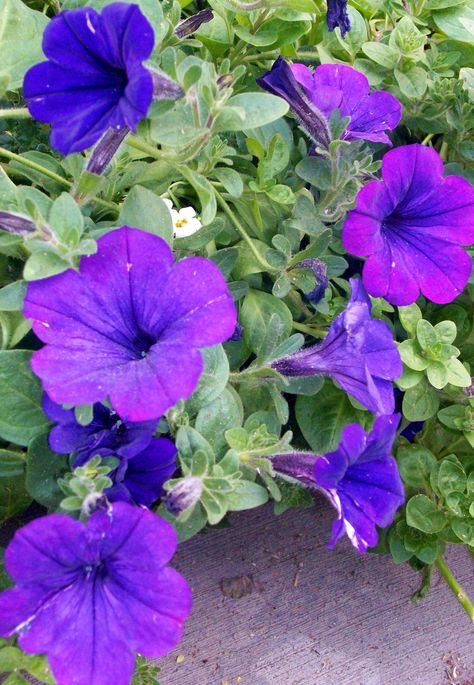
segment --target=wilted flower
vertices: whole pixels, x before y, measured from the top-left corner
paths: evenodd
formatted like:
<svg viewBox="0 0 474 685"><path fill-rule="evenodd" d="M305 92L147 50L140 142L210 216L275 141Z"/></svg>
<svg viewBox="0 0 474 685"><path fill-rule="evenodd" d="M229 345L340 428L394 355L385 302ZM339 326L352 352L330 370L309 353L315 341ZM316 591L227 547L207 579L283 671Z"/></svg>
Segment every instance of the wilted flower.
<svg viewBox="0 0 474 685"><path fill-rule="evenodd" d="M384 130L394 130L402 117L402 106L395 96L385 91L376 91L370 94L370 85L366 75L351 67L341 64L321 64L312 72L306 65L297 63L290 66L294 76L310 100L328 120L333 111L338 109L343 117L351 117L349 122L341 135L342 140L351 140L362 139L375 142L381 142L392 145Z"/></svg>
<svg viewBox="0 0 474 685"><path fill-rule="evenodd" d="M327 336L322 342L273 361L270 365L284 376L291 377L299 377L318 375L331 377L346 391L372 412L379 414L393 413L394 407L394 396L392 383L402 372L402 362L389 327L385 322L372 319L370 301L360 281L356 279L350 279L352 290L351 298L345 310L333 320Z"/></svg>
<svg viewBox="0 0 474 685"><path fill-rule="evenodd" d="M43 381L44 389L55 402L74 405L93 403L109 398L113 408L124 421L144 421L160 417L179 400L189 397L195 389L203 368L203 359L199 349L225 341L235 330L236 309L224 278L218 268L209 260L199 257L189 257L173 265L173 253L164 240L148 232L124 226L98 239L98 253L81 259L79 272L70 270L49 278L29 283L23 313L33 320L33 330L46 345L33 354L31 364L34 371Z"/></svg>
<svg viewBox="0 0 474 685"><path fill-rule="evenodd" d="M327 0L327 15L326 20L329 31L334 31L335 27L340 27L341 36L344 37L351 28L351 25L347 10L347 0Z"/></svg>
<svg viewBox="0 0 474 685"><path fill-rule="evenodd" d="M331 140L331 136L327 119L323 112L311 99L306 91L298 81L290 65L280 56L273 65L271 70L257 79L257 83L265 90L284 99L289 105L298 122L316 144L327 148Z"/></svg>
<svg viewBox="0 0 474 685"><path fill-rule="evenodd" d="M461 293L469 278L472 267L471 256L461 247L474 243L474 191L468 181L458 176L443 177L443 161L435 150L422 145L401 146L387 153L382 160L382 181L371 181L359 191L355 209L350 212L344 225L342 237L345 248L356 255L368 257L363 269L363 282L369 293L376 297L383 297L395 305L408 305L414 302L421 293L434 302L443 304L451 301Z"/></svg>
<svg viewBox="0 0 474 685"><path fill-rule="evenodd" d="M184 511L195 505L200 499L203 489L203 484L200 478L193 476L187 476L178 482L168 493L166 497L165 504L169 512L175 516L179 516Z"/></svg>
<svg viewBox="0 0 474 685"><path fill-rule="evenodd" d="M202 226L202 224L196 216L196 211L191 207L187 207L177 210L174 207L172 201L167 198L163 199L168 208L172 217L174 238L183 238L195 234Z"/></svg>
<svg viewBox="0 0 474 685"><path fill-rule="evenodd" d="M326 495L338 512L338 519L333 523L332 535L328 547L332 549L344 533L361 554L378 543L377 526L384 528L392 523L396 510L404 503L404 490L395 459L391 455L400 415L377 417L372 430L367 434L359 424L350 424L343 430L340 444L336 450L323 456L307 453L294 453L275 455L271 458L273 468L278 472L283 473L299 480L306 485L318 489Z"/></svg>
<svg viewBox="0 0 474 685"><path fill-rule="evenodd" d="M211 9L205 9L181 21L178 25L177 25L174 32L179 38L183 38L196 32L203 23L207 23L213 19L213 13Z"/></svg>
<svg viewBox="0 0 474 685"><path fill-rule="evenodd" d="M26 74L24 81L24 95L32 116L40 121L52 124L50 145L64 154L83 150L94 144L109 127L119 129L125 126L134 132L139 121L146 116L153 94L153 80L150 72L141 63L151 56L154 44L154 35L152 27L137 5L118 2L107 6L99 13L89 6L62 12L51 20L45 30L43 38L43 50L48 60L32 67Z"/></svg>
<svg viewBox="0 0 474 685"><path fill-rule="evenodd" d="M7 638L17 633L19 645L26 653L47 654L53 674L59 685L129 685L133 672L136 652L150 658L157 658L171 650L180 640L183 624L191 609L191 590L183 577L167 565L176 549L177 535L170 525L148 510L131 506L125 503L116 503L107 510L99 510L92 514L87 524L64 515L55 514L34 520L16 533L5 554L5 566L17 586L0 594L0 635Z"/></svg>
<svg viewBox="0 0 474 685"><path fill-rule="evenodd" d="M295 264L291 269L306 268L312 270L316 281L315 287L311 290L305 293L305 297L314 304L319 303L324 297L325 291L329 284L329 280L327 276L327 268L325 263L316 258L307 258Z"/></svg>

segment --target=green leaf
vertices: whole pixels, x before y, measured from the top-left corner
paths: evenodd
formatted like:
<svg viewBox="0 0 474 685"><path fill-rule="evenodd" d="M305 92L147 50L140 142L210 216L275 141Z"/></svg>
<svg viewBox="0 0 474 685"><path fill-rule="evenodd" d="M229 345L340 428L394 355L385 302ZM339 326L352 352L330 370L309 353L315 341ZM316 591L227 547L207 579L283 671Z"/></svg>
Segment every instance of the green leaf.
<svg viewBox="0 0 474 685"><path fill-rule="evenodd" d="M203 176L194 171L188 167L180 166L179 170L182 175L190 184L194 189L198 197L201 207L201 221L203 225L211 224L216 216L217 206L216 197L212 186L208 180Z"/></svg>
<svg viewBox="0 0 474 685"><path fill-rule="evenodd" d="M0 478L9 477L20 476L24 475L25 469L25 454L22 452L17 452L5 449L0 449Z"/></svg>
<svg viewBox="0 0 474 685"><path fill-rule="evenodd" d="M41 401L43 392L39 380L35 377L30 368L31 352L20 350L0 351L0 437L20 445L28 445L30 440L45 430L49 422L42 410Z"/></svg>
<svg viewBox="0 0 474 685"><path fill-rule="evenodd" d="M409 368L415 371L422 371L427 368L428 364L427 359L421 356L422 352L417 341L409 339L402 342L398 347L402 360Z"/></svg>
<svg viewBox="0 0 474 685"><path fill-rule="evenodd" d="M65 245L73 247L78 245L84 229L84 220L80 208L69 193L64 192L54 201L50 209L48 220L52 230L59 242Z"/></svg>
<svg viewBox="0 0 474 685"><path fill-rule="evenodd" d="M119 220L120 225L126 225L138 228L161 237L171 245L173 237L173 225L170 211L162 199L154 193L141 186L135 185L128 193L120 211Z"/></svg>
<svg viewBox="0 0 474 685"><path fill-rule="evenodd" d="M430 362L427 371L427 375L429 382L437 389L443 389L448 382L448 370L442 362Z"/></svg>
<svg viewBox="0 0 474 685"><path fill-rule="evenodd" d="M424 378L415 386L408 389L405 393L403 400L403 415L410 421L421 421L426 420L435 415L439 407L439 398L435 390L430 387L427 380Z"/></svg>
<svg viewBox="0 0 474 685"><path fill-rule="evenodd" d="M239 396L233 388L226 388L222 394L212 402L200 410L196 418L195 425L196 430L200 432L214 448L217 455L227 448L225 434L227 430L237 428L242 425L243 419L243 412L242 403Z"/></svg>
<svg viewBox="0 0 474 685"><path fill-rule="evenodd" d="M51 451L48 441L48 433L44 433L34 438L31 442L28 449L26 467L26 487L30 495L37 501L47 507L52 508L56 508L65 495L63 494L56 481L69 470L68 459L66 455L55 453Z"/></svg>
<svg viewBox="0 0 474 685"><path fill-rule="evenodd" d="M406 520L409 525L423 532L433 534L442 530L447 525L447 520L444 514L437 508L435 503L425 495L421 494L412 497L408 502L406 508Z"/></svg>
<svg viewBox="0 0 474 685"><path fill-rule="evenodd" d="M253 508L265 504L269 498L269 494L266 488L254 482L244 480L240 480L236 482L234 490L225 498L228 505L229 510L234 511L239 511Z"/></svg>
<svg viewBox="0 0 474 685"><path fill-rule="evenodd" d="M367 42L362 45L363 52L373 61L388 69L394 69L398 59L398 55L397 51L382 43L371 42Z"/></svg>
<svg viewBox="0 0 474 685"><path fill-rule="evenodd" d="M281 98L270 94L257 92L254 93L246 92L233 96L228 101L226 105L239 108L244 118L241 127L231 128L227 130L237 130L254 128L258 128L276 120L284 116L289 111L289 105Z"/></svg>
<svg viewBox="0 0 474 685"><path fill-rule="evenodd" d="M64 260L56 253L44 250L35 252L27 259L24 267L23 276L26 281L33 281L49 277L61 273L71 267L70 264Z"/></svg>
<svg viewBox="0 0 474 685"><path fill-rule="evenodd" d="M360 420L365 412L355 410L348 398L346 393L336 387L330 382L326 381L323 387L315 397L298 396L296 403L296 419L305 439L314 451L319 454L323 454L335 449L339 443L342 430L349 423Z"/></svg>
<svg viewBox="0 0 474 685"><path fill-rule="evenodd" d="M450 320L445 320L447 321L442 321L436 324L434 327L439 340L445 344L452 344L457 336L457 327L455 322Z"/></svg>
<svg viewBox="0 0 474 685"><path fill-rule="evenodd" d="M245 297L240 314L240 321L244 328L244 341L249 348L258 355L264 352L268 354L271 350L269 348L275 349L285 339L291 334L293 318L287 306L280 300L266 293L255 290L250 290Z"/></svg>
<svg viewBox="0 0 474 685"><path fill-rule="evenodd" d="M425 487L430 481L430 473L433 466L437 463L434 455L427 449L418 445L413 445L402 447L397 451L396 458L401 476L405 484L412 487L421 488Z"/></svg>
<svg viewBox="0 0 474 685"><path fill-rule="evenodd" d="M433 18L438 28L450 38L473 45L474 43L474 9L468 3L466 6L462 5L433 13Z"/></svg>
<svg viewBox="0 0 474 685"><path fill-rule="evenodd" d="M192 415L196 413L202 407L208 405L220 396L227 384L229 373L229 364L227 356L222 345L218 345L204 349L201 353L204 358L204 369L200 377L198 385L192 396L185 403L186 411Z"/></svg>
<svg viewBox="0 0 474 685"><path fill-rule="evenodd" d="M25 488L25 481L24 474L17 476L11 476L0 478L0 520L3 521L17 515L27 508L31 502L31 498Z"/></svg>
<svg viewBox="0 0 474 685"><path fill-rule="evenodd" d="M26 291L27 284L22 279L9 284L0 289L0 311L21 311L23 307L23 302Z"/></svg>
<svg viewBox="0 0 474 685"><path fill-rule="evenodd" d="M444 497L453 492L464 492L466 488L467 482L466 474L460 462L458 461L448 460L444 459L441 463L438 470L438 476L437 485L439 490Z"/></svg>
<svg viewBox="0 0 474 685"><path fill-rule="evenodd" d="M233 197L237 198L241 196L244 190L244 186L241 175L235 170L230 168L220 167L213 170L213 174L217 180L221 182L228 193Z"/></svg>
<svg viewBox="0 0 474 685"><path fill-rule="evenodd" d="M8 90L14 90L22 86L24 74L33 65L44 60L44 56L41 48L43 31L48 23L48 19L45 14L30 8L19 0L0 0L0 51L2 55L1 71L9 76L10 80L8 86Z"/></svg>
<svg viewBox="0 0 474 685"><path fill-rule="evenodd" d="M474 546L474 519L459 519L455 518L452 522L452 528L454 532L461 541L465 544L470 546Z"/></svg>
<svg viewBox="0 0 474 685"><path fill-rule="evenodd" d="M422 313L420 309L416 303L406 306L398 307L400 321L403 327L408 334L413 337L416 335L416 330L417 324L422 318Z"/></svg>
<svg viewBox="0 0 474 685"><path fill-rule="evenodd" d="M444 363L447 371L447 378L449 383L458 387L469 387L472 383L470 374L459 359L451 358Z"/></svg>
<svg viewBox="0 0 474 685"><path fill-rule="evenodd" d="M439 341L437 333L432 325L427 320L422 319L417 322L416 336L421 348L425 351L429 350Z"/></svg>

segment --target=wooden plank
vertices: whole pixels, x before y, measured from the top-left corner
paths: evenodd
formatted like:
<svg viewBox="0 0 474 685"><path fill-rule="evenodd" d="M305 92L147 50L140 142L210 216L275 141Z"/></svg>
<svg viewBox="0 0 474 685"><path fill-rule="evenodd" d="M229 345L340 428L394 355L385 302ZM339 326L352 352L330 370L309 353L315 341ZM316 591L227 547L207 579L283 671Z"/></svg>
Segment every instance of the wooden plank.
<svg viewBox="0 0 474 685"><path fill-rule="evenodd" d="M331 552L325 548L333 515L328 505L320 501L315 509L288 512L280 517L273 517L271 506L232 515L232 528L213 531L184 543L176 556L176 566L193 585L194 611L187 623L182 643L171 654L160 660L160 682L167 685L474 685L474 628L442 580L437 575L430 596L417 606L410 602L410 595L417 587L420 577L405 565L398 567L387 557L367 555L360 557L346 541ZM465 549L452 547L448 556L453 570L466 590L474 594L474 566ZM254 592L240 599L225 598L220 588L220 580L243 575L253 577Z"/></svg>

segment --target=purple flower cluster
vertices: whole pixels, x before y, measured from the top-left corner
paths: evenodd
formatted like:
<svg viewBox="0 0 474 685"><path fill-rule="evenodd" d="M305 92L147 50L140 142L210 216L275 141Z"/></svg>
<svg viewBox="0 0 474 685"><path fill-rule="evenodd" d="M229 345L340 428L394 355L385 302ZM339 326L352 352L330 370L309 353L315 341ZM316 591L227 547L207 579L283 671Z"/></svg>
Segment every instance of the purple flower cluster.
<svg viewBox="0 0 474 685"><path fill-rule="evenodd" d="M338 519L333 523L332 535L328 546L331 550L345 533L360 554L376 545L378 540L376 526L384 528L392 523L396 510L404 503L404 490L395 459L391 456L392 448L400 418L399 415L385 415L376 419L372 430L367 434L359 424L348 425L343 431L340 443L336 450L323 456L306 453L292 453L275 455L270 459L275 470L298 480L308 487L316 488L324 493L338 512Z"/></svg>
<svg viewBox="0 0 474 685"><path fill-rule="evenodd" d="M0 636L19 635L19 645L26 653L47 654L53 674L59 685L128 685L132 676L136 651L150 658L161 657L180 641L184 621L191 611L191 590L184 578L167 565L176 550L177 536L172 526L148 510L121 502L92 514L87 524L64 515L54 514L33 521L16 533L5 554L5 567L17 586L0 594Z"/></svg>
<svg viewBox="0 0 474 685"><path fill-rule="evenodd" d="M124 421L145 421L158 418L179 400L189 397L195 389L204 366L200 348L226 341L233 333L236 323L235 305L221 272L210 260L190 256L174 265L172 251L162 238L138 229L122 227L99 238L97 254L82 258L79 272L71 270L50 278L29 283L23 313L33 320L33 331L47 345L33 354L31 363L34 371L42 380L45 391L56 403L76 405L99 402L108 397L113 408Z"/></svg>
<svg viewBox="0 0 474 685"><path fill-rule="evenodd" d="M327 336L322 342L273 361L270 365L286 377L325 376L330 377L369 410L377 414L391 414L394 410L394 397L392 381L402 374L402 362L390 328L384 321L371 319L371 304L360 280L351 279L352 294L346 309L334 319Z"/></svg>
<svg viewBox="0 0 474 685"><path fill-rule="evenodd" d="M163 495L163 484L173 475L177 467L175 445L168 438L152 438L157 421L125 422L112 410L100 403L95 404L93 408L93 420L88 425L82 425L77 422L74 411L62 408L45 395L43 399L43 408L47 416L56 423L49 435L49 443L52 451L72 455L74 467L82 466L95 456L112 456L119 459L119 465L108 475L113 481L113 486L104 491L110 501L122 500L149 507L156 500Z"/></svg>

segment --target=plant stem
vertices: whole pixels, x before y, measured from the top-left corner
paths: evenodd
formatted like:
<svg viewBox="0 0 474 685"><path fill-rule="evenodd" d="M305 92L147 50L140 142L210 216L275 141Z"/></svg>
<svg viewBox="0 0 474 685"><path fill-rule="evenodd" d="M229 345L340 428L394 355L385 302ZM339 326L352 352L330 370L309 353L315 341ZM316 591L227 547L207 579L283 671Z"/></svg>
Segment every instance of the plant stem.
<svg viewBox="0 0 474 685"><path fill-rule="evenodd" d="M10 151L0 146L0 156L5 157L46 176L55 181L63 187L69 190L73 186L72 182L64 178L47 168L35 162ZM98 198L92 198L91 201L105 208L118 212L118 208L114 203Z"/></svg>
<svg viewBox="0 0 474 685"><path fill-rule="evenodd" d="M323 330L317 328L313 328L310 326L293 321L292 325L294 329L301 331L318 339L324 338L327 334L326 331L321 331Z"/></svg>
<svg viewBox="0 0 474 685"><path fill-rule="evenodd" d="M230 220L242 238L248 245L257 262L262 266L264 270L274 273L278 271L270 265L268 263L260 254L247 232L227 203L215 187L214 192L218 203Z"/></svg>
<svg viewBox="0 0 474 685"><path fill-rule="evenodd" d="M452 574L445 561L442 557L438 557L435 563L438 569L446 582L469 617L472 622L474 622L474 606L464 590Z"/></svg>
<svg viewBox="0 0 474 685"><path fill-rule="evenodd" d="M0 109L0 119L10 119L8 118L17 119L23 119L32 118L27 108L10 108L8 109Z"/></svg>
<svg viewBox="0 0 474 685"><path fill-rule="evenodd" d="M66 188L70 188L73 184L71 182L52 171L41 165L6 149L0 146L0 155L16 162L26 167L43 174L54 180L59 184Z"/></svg>
<svg viewBox="0 0 474 685"><path fill-rule="evenodd" d="M129 135L125 140L126 144L158 160L162 159L163 156L157 149L138 138L133 137Z"/></svg>

